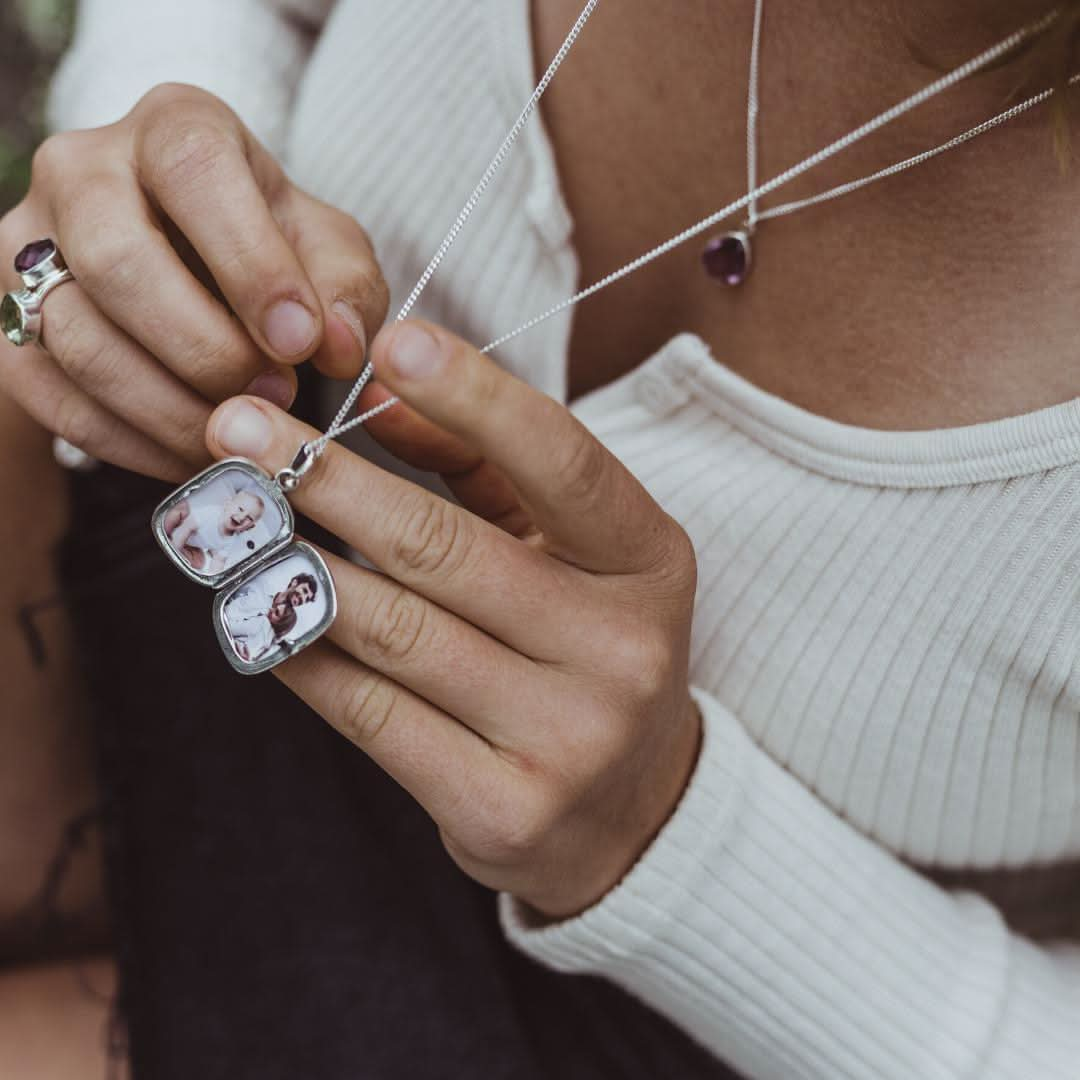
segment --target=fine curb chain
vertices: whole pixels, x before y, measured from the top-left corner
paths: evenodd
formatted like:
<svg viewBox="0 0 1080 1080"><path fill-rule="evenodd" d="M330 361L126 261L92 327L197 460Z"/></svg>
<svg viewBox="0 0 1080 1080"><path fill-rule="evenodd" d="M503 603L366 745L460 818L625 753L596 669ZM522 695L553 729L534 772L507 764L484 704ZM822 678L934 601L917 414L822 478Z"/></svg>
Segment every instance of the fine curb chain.
<svg viewBox="0 0 1080 1080"><path fill-rule="evenodd" d="M844 183L817 195L783 204L758 213L756 217L758 221L784 216L855 191L876 182L923 163L976 137L1018 116L1029 109L1044 102L1056 92L1051 87L975 126L934 148L912 156L860 179ZM1080 73L1069 78L1067 85L1072 86L1080 83Z"/></svg>
<svg viewBox="0 0 1080 1080"><path fill-rule="evenodd" d="M1055 9L1039 21L1017 31L895 105L712 214L484 346L479 352L487 353L630 274L781 187L990 64L1051 25L1059 15ZM395 320L404 320L461 229L598 2L589 0L534 92ZM861 179L841 185L818 195L756 214L756 220L779 216L840 196L927 161L1015 117L1048 99L1056 91L1049 89L1032 96L933 149L903 160ZM318 457L330 441L395 405L399 399L393 396L349 421L342 422L373 373L369 360L325 433L300 450L310 461ZM760 17L755 13L755 47L760 37ZM756 93L747 110L756 116ZM1072 77L1069 86L1080 81L1080 76Z"/></svg>
<svg viewBox="0 0 1080 1080"><path fill-rule="evenodd" d="M757 206L758 200L755 190L757 181L757 124L759 112L759 85L761 32L763 12L763 0L756 0L754 12L748 83L746 136L747 150L747 189L752 195L747 207L746 229L752 233L760 217Z"/></svg>
<svg viewBox="0 0 1080 1080"><path fill-rule="evenodd" d="M442 242L399 311L394 321L401 321L406 318L472 213L496 172L594 10L599 0L588 0L522 111L509 131ZM346 423L343 422L371 376L373 369L369 360L324 434L309 444L309 453L318 458L330 441L395 404L398 399L393 397Z"/></svg>

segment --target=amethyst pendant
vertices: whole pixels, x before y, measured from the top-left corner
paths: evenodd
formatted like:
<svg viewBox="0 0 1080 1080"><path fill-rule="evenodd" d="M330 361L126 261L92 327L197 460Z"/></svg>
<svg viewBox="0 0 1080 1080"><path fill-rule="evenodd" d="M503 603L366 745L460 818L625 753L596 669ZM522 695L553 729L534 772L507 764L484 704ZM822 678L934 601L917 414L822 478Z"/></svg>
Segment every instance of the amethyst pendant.
<svg viewBox="0 0 1080 1080"><path fill-rule="evenodd" d="M751 268L752 252L749 232L737 230L710 239L702 254L702 261L706 271L710 276L730 286L739 285L745 280Z"/></svg>

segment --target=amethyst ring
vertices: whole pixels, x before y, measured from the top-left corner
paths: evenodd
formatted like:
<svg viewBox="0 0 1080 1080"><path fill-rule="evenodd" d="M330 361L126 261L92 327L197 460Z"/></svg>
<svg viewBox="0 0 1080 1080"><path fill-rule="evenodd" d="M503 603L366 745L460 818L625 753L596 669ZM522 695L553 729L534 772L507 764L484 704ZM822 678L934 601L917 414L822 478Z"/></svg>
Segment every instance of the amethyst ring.
<svg viewBox="0 0 1080 1080"><path fill-rule="evenodd" d="M15 257L14 266L24 285L22 290L5 294L0 302L0 329L11 343L17 346L31 344L39 339L41 331L42 305L47 294L58 285L74 279L55 243L46 239L26 245Z"/></svg>

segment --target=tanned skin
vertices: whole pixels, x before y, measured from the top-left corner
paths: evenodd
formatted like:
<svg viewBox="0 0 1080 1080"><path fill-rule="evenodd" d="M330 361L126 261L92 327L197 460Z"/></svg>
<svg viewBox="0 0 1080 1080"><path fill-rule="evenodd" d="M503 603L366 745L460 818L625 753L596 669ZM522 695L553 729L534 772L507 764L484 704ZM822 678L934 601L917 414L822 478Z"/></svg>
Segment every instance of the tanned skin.
<svg viewBox="0 0 1080 1080"><path fill-rule="evenodd" d="M1080 277L1080 215L1075 214L1076 176L1061 171L1052 151L1046 112L1037 110L927 165L826 206L762 225L755 240L755 269L744 286L728 290L703 275L699 243L686 245L575 309L570 355L570 398L619 378L680 330L699 333L722 362L765 389L813 412L850 424L893 430L956 426L1024 412L1078 396L1075 283ZM641 0L601 5L541 104L575 226L582 285L600 277L745 191L745 101L752 6L747 0L680 0L678 7ZM10 613L56 589L50 554L65 524L64 489L44 435L11 406L0 401L0 589L6 706L0 715L0 913L14 913L34 892L67 822L95 798L66 624L60 608L41 618L50 666L35 669ZM760 176L771 177L1042 12L1047 4L990 0L872 0L770 0L765 15L761 81ZM80 991L81 958L44 968L27 956L0 974L0 1076L101 1078L104 1004ZM939 143L1003 108L1016 75L1005 68L969 81L790 186L784 200L809 195ZM580 10L580 0L545 0L532 13L537 70L547 63ZM86 948L94 941L94 912L101 909L99 861L88 855L73 868L63 903L87 914ZM112 969L104 959L90 973L107 989Z"/></svg>

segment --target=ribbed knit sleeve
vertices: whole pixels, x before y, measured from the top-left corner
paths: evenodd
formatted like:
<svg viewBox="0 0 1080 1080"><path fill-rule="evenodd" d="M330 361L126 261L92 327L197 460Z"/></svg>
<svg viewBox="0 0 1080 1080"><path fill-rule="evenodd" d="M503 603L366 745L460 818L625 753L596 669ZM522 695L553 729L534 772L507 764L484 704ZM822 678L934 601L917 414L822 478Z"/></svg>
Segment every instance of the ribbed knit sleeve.
<svg viewBox="0 0 1080 1080"><path fill-rule="evenodd" d="M996 909L977 896L944 892L843 821L753 742L736 718L710 694L693 690L705 723L700 763L675 813L634 869L603 899L576 919L531 929L519 904L502 894L499 913L510 940L538 961L563 972L605 975L671 1019L751 1080L803 1078L877 1080L1075 1080L1080 1074L1080 950L1041 949L1008 931Z"/></svg>
<svg viewBox="0 0 1080 1080"><path fill-rule="evenodd" d="M210 91L227 102L272 152L280 152L284 140L291 101L309 53L312 35L329 8L328 0L119 0L80 0L75 40L53 79L48 106L48 122L53 131L96 127L121 119L150 88L165 82L189 83Z"/></svg>

